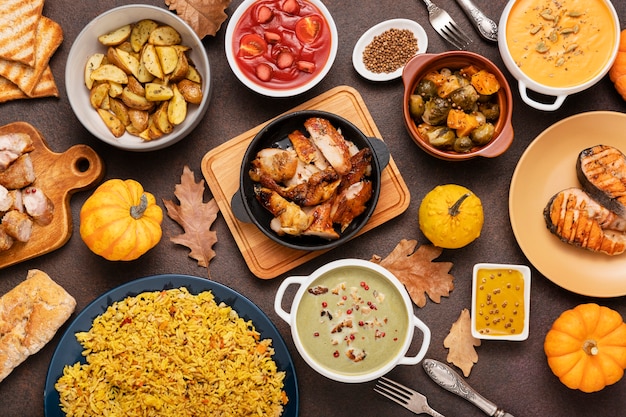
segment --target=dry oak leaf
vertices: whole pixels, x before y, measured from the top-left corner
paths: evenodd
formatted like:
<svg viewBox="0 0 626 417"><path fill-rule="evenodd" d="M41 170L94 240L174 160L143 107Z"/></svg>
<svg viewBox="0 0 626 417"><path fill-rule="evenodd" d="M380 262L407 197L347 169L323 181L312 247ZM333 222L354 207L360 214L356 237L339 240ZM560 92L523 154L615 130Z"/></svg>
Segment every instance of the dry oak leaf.
<svg viewBox="0 0 626 417"><path fill-rule="evenodd" d="M228 17L224 10L230 5L231 0L165 0L165 4L169 7L169 10L175 10L179 17L189 24L201 39L208 35L215 36L222 24Z"/></svg>
<svg viewBox="0 0 626 417"><path fill-rule="evenodd" d="M443 249L429 245L421 245L416 251L417 241L402 239L386 258L382 259L377 254L372 257L371 261L379 264L394 274L404 285L414 303L419 307L424 307L426 303L425 292L433 302L439 303L442 296L447 296L455 288L453 283L454 277L448 273L454 264L450 262L439 262L435 263L431 261L441 255Z"/></svg>
<svg viewBox="0 0 626 417"><path fill-rule="evenodd" d="M185 165L181 179L181 183L176 185L174 193L180 204L176 204L170 200L163 200L168 216L175 221L184 229L184 233L170 238L173 243L183 245L192 250L188 256L198 261L199 266L208 268L211 260L215 255L212 247L217 241L217 234L210 229L218 214L219 208L214 198L207 203L203 203L204 185L204 179L196 183L194 173Z"/></svg>
<svg viewBox="0 0 626 417"><path fill-rule="evenodd" d="M481 345L481 341L471 335L471 323L469 311L467 309L463 309L458 319L452 326L449 333L444 340L444 347L449 349L447 357L447 361L453 364L462 370L465 377L468 377L474 364L478 362L478 355L474 347Z"/></svg>

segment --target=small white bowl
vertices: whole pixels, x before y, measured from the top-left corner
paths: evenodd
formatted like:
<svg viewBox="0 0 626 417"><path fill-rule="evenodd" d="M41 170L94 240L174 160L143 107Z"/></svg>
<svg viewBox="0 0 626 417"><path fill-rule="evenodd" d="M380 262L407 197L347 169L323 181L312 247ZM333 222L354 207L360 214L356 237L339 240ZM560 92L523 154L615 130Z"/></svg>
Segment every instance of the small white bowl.
<svg viewBox="0 0 626 417"><path fill-rule="evenodd" d="M392 72L388 73L375 73L370 71L365 65L363 61L363 53L366 47L373 41L374 37L378 36L390 29L398 29L402 30L407 29L412 31L417 41L418 50L416 54L422 54L426 52L428 47L428 38L426 32L420 24L412 20L406 19L392 19L380 23L367 30L360 38L353 49L352 62L355 69L361 76L371 81L389 81L401 77L404 66L403 66Z"/></svg>
<svg viewBox="0 0 626 417"><path fill-rule="evenodd" d="M471 331L473 336L480 339L522 341L528 339L530 316L530 297L531 277L530 268L523 265L500 264L490 263L481 263L473 265Z"/></svg>
<svg viewBox="0 0 626 417"><path fill-rule="evenodd" d="M321 68L316 68L314 74L303 84L298 84L291 87L274 87L270 84L261 82L256 76L247 74L242 70L237 62L237 56L238 42L235 31L237 25L247 11L252 7L256 7L257 0L244 0L233 13L226 28L225 39L225 51L229 65L235 75L245 86L258 93L270 97L292 97L306 92L318 84L327 74L330 70L336 57L338 46L338 32L334 21L329 11L322 1L318 0L297 0L301 3L309 3L319 10L327 24L326 30L330 31L329 37L331 43L328 57L324 64ZM259 25L255 30L261 32L265 29Z"/></svg>
<svg viewBox="0 0 626 417"><path fill-rule="evenodd" d="M207 110L211 91L210 70L208 56L200 39L190 26L175 14L163 8L147 5L136 4L118 7L103 13L92 20L79 34L72 45L68 56L65 75L66 89L70 104L76 116L88 131L102 141L118 148L133 151L149 151L165 148L183 139L198 125ZM147 141L127 133L118 138L114 137L90 103L89 92L84 82L84 70L88 57L97 52L106 53L107 48L98 41L97 37L130 23L134 23L143 19L151 19L163 24L170 25L182 35L182 44L191 47L188 56L202 76L203 84L203 98L200 104L188 106L187 118L175 128L173 132L155 140Z"/></svg>
<svg viewBox="0 0 626 417"><path fill-rule="evenodd" d="M413 304L403 284L388 270L372 262L356 259L343 259L328 263L307 276L294 276L286 278L280 285L276 295L274 306L276 313L291 326L292 337L297 350L310 367L326 377L339 382L356 383L371 381L387 373L397 365L415 365L423 359L429 347L431 336L429 328L413 314ZM289 313L283 309L283 298L288 287L293 284L300 286L295 295ZM414 326L423 333L419 351L413 356L405 356L413 342ZM357 354L357 358L351 361L348 357L352 348ZM358 354L365 352L364 356Z"/></svg>

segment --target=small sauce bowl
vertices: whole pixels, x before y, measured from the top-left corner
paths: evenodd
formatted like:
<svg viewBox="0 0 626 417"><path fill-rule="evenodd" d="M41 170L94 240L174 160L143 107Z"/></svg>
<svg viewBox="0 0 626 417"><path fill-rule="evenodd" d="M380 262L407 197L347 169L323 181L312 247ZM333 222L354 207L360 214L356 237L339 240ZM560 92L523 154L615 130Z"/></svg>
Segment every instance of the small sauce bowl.
<svg viewBox="0 0 626 417"><path fill-rule="evenodd" d="M473 337L481 339L521 341L528 339L529 329L531 273L527 266L521 265L481 263L475 265L473 269L471 329Z"/></svg>

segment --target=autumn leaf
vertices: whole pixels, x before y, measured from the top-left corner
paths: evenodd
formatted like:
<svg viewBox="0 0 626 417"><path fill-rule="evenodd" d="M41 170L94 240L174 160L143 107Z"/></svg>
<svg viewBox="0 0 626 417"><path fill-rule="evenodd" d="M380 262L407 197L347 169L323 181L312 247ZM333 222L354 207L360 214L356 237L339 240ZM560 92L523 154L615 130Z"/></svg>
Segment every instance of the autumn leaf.
<svg viewBox="0 0 626 417"><path fill-rule="evenodd" d="M474 347L481 345L481 341L471 335L471 323L469 311L467 309L463 309L458 319L452 326L449 333L444 340L444 347L449 349L447 361L453 364L462 370L465 377L468 377L474 364L478 362L478 355Z"/></svg>
<svg viewBox="0 0 626 417"><path fill-rule="evenodd" d="M442 253L442 249L429 245L421 245L416 251L417 241L403 239L385 259L377 255L372 256L371 261L379 264L393 273L405 286L413 302L419 307L425 307L426 300L425 292L433 302L439 303L442 296L448 296L454 287L453 281L454 277L448 273L454 264L447 262L431 262Z"/></svg>
<svg viewBox="0 0 626 417"><path fill-rule="evenodd" d="M184 229L184 233L170 238L173 243L187 246L191 251L188 256L198 261L198 265L208 269L210 261L216 255L212 248L217 241L217 234L210 229L220 209L213 198L207 203L203 203L204 185L204 179L196 184L194 173L185 165L181 179L181 183L176 185L174 193L180 204L176 204L170 200L163 200L168 216L175 221Z"/></svg>
<svg viewBox="0 0 626 417"><path fill-rule="evenodd" d="M222 24L228 17L224 10L230 5L231 0L165 0L165 4L169 7L169 10L175 10L180 18L189 24L194 30L199 37L201 39L208 35L215 36Z"/></svg>

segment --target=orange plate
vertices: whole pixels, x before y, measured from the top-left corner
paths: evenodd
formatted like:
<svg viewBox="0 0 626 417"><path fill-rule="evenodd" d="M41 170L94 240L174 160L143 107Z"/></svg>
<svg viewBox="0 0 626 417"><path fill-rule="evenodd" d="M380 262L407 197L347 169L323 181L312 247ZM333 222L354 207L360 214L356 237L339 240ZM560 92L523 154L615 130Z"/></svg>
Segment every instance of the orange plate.
<svg viewBox="0 0 626 417"><path fill-rule="evenodd" d="M327 251L300 251L285 247L266 237L254 224L241 222L236 218L231 209L230 202L233 195L239 188L240 167L247 147L258 131L270 121L268 121L213 149L204 156L202 162L202 172L212 193L251 272L258 277L264 279L274 278L320 255ZM289 112L307 109L325 110L339 115L349 120L369 136L382 138L359 93L353 88L346 86L339 86L290 110ZM382 174L382 188L377 207L369 221L357 236L364 233L404 212L408 208L410 201L410 193L393 160L391 158L389 164Z"/></svg>
<svg viewBox="0 0 626 417"><path fill-rule="evenodd" d="M69 239L72 233L72 222L70 204L70 198L73 193L89 188L103 177L104 173L103 162L92 148L81 144L73 146L63 153L55 153L49 149L45 140L37 129L25 122L16 122L0 127L0 135L16 132L22 132L30 135L33 141L35 149L30 153L36 175L34 185L40 188L54 202L54 219L49 225L45 226L34 225L31 238L27 243L15 242L11 249L0 253L0 269L50 252L64 245Z"/></svg>

